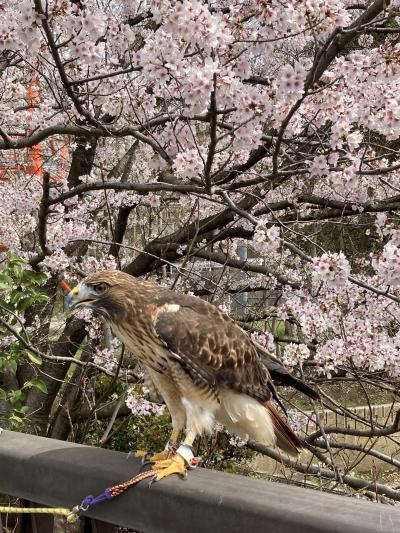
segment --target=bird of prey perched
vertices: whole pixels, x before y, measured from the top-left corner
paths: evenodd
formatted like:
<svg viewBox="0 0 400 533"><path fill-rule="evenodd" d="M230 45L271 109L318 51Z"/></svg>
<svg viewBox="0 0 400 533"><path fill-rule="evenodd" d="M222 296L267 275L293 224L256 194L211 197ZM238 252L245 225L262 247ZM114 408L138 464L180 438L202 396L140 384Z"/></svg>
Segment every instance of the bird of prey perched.
<svg viewBox="0 0 400 533"><path fill-rule="evenodd" d="M289 374L279 361L271 356L224 313L211 304L199 298L179 293L139 279L117 270L106 270L89 276L69 293L66 304L71 308L87 307L104 317L109 323L113 332L145 366L166 404L171 416L173 431L164 451L151 458L155 461L153 468L158 470L156 481L174 473L184 474L193 460L192 444L196 436L212 430L215 420L224 425L228 431L242 438L248 437L269 446L275 446L292 455L297 455L303 445L270 400L277 397L268 367L278 380L285 384L290 384L314 398L319 397L315 391ZM178 441L181 430L186 431L184 440L179 446Z"/></svg>

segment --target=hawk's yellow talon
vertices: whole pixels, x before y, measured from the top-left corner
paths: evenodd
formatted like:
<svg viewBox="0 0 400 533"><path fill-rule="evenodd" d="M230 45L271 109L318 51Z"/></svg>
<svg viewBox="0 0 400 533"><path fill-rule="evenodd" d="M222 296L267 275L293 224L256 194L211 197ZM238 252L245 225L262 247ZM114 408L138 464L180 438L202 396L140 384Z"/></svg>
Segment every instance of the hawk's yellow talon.
<svg viewBox="0 0 400 533"><path fill-rule="evenodd" d="M164 478L173 474L178 474L181 476L185 476L188 468L187 464L184 458L178 454L174 454L172 458L156 462L151 469L158 470L162 469L162 471L157 473L155 477L155 481L159 481Z"/></svg>
<svg viewBox="0 0 400 533"><path fill-rule="evenodd" d="M145 458L150 461L152 462L161 461L169 459L173 456L173 452L166 450L163 451L158 453L154 453L147 451L140 450L136 451L134 456L137 458Z"/></svg>
<svg viewBox="0 0 400 533"><path fill-rule="evenodd" d="M143 457L148 454L148 451L141 450L137 450L139 451L134 452L134 457L139 458Z"/></svg>

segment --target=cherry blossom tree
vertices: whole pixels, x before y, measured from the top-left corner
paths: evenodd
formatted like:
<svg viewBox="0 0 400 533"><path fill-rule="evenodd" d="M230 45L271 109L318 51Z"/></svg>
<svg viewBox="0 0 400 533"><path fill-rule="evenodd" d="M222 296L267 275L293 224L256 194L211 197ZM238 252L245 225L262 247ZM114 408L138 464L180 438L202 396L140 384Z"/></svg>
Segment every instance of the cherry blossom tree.
<svg viewBox="0 0 400 533"><path fill-rule="evenodd" d="M120 268L133 275L149 277L169 287L205 297L224 308L298 374L320 386L322 405L309 405L304 420L314 408L316 429L305 438L315 462L285 462L298 472L344 484L371 497L400 500L400 492L371 479L363 480L352 473L356 465L338 468L340 452L353 448L398 469L399 459L374 449L377 439L386 435L398 448L399 414L386 426L372 419L370 391L381 391L395 412L400 372L400 230L398 212L400 205L400 2L396 0L286 0L215 1L136 0L17 0L0 4L0 259L0 355L0 406L8 416L24 417L24 430L67 439L75 423L95 414L115 417L126 412L126 390L107 407L111 389L98 403L89 392L103 375L129 384L127 406L141 416L163 411L151 397L141 401L141 371L111 336L106 327L86 314L65 319L62 310L62 278L71 284L87 273L104 268ZM360 419L329 395L329 384L335 382L357 387L371 415ZM318 416L322 408L353 417L363 429L324 427ZM373 440L367 445L351 445L335 437L341 434L359 435ZM273 457L275 452L250 442L249 446ZM28 290L30 300L21 300ZM252 305L250 295L259 296Z"/></svg>

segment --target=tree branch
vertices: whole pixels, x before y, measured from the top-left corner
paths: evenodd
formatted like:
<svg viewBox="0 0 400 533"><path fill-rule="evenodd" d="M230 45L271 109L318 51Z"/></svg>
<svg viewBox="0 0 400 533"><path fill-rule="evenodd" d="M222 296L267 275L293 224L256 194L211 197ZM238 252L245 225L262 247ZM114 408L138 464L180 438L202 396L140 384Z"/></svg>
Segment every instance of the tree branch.
<svg viewBox="0 0 400 533"><path fill-rule="evenodd" d="M281 274L264 266L250 263L244 260L232 258L225 254L206 250L193 249L191 252L192 255L217 263L239 269L243 271L255 272L274 277L277 281L283 285L288 285L294 288L300 288L300 284L290 280Z"/></svg>
<svg viewBox="0 0 400 533"><path fill-rule="evenodd" d="M284 457L278 452L262 444L252 441L248 441L247 447L262 454L272 458L277 461L293 469L298 472L309 475L313 475L337 482L337 473L327 469L322 468L314 464L305 464L295 460ZM370 490L384 496L396 501L400 501L400 491L396 490L384 485L376 483L375 481L361 479L347 474L341 474L341 482L356 490Z"/></svg>

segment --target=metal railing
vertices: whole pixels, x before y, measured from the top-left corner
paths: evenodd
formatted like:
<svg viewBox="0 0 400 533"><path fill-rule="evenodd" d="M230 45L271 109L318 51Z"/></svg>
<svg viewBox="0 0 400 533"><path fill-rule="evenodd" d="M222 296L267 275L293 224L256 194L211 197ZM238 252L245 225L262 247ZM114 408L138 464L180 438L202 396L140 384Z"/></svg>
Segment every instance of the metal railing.
<svg viewBox="0 0 400 533"><path fill-rule="evenodd" d="M147 482L143 482L115 499L92 508L86 513L88 524L84 530L102 533L118 531L117 525L148 533L318 533L329 532L368 533L385 532L398 533L400 529L400 509L389 506L351 498L199 468L189 473L186 481L171 477L149 487ZM72 508L90 494L101 494L105 488L119 483L135 475L139 469L139 461L123 453L7 431L0 433L0 494L8 495L41 505ZM41 522L38 514L35 524L22 529L21 533L32 531L43 533L53 531L48 517Z"/></svg>

